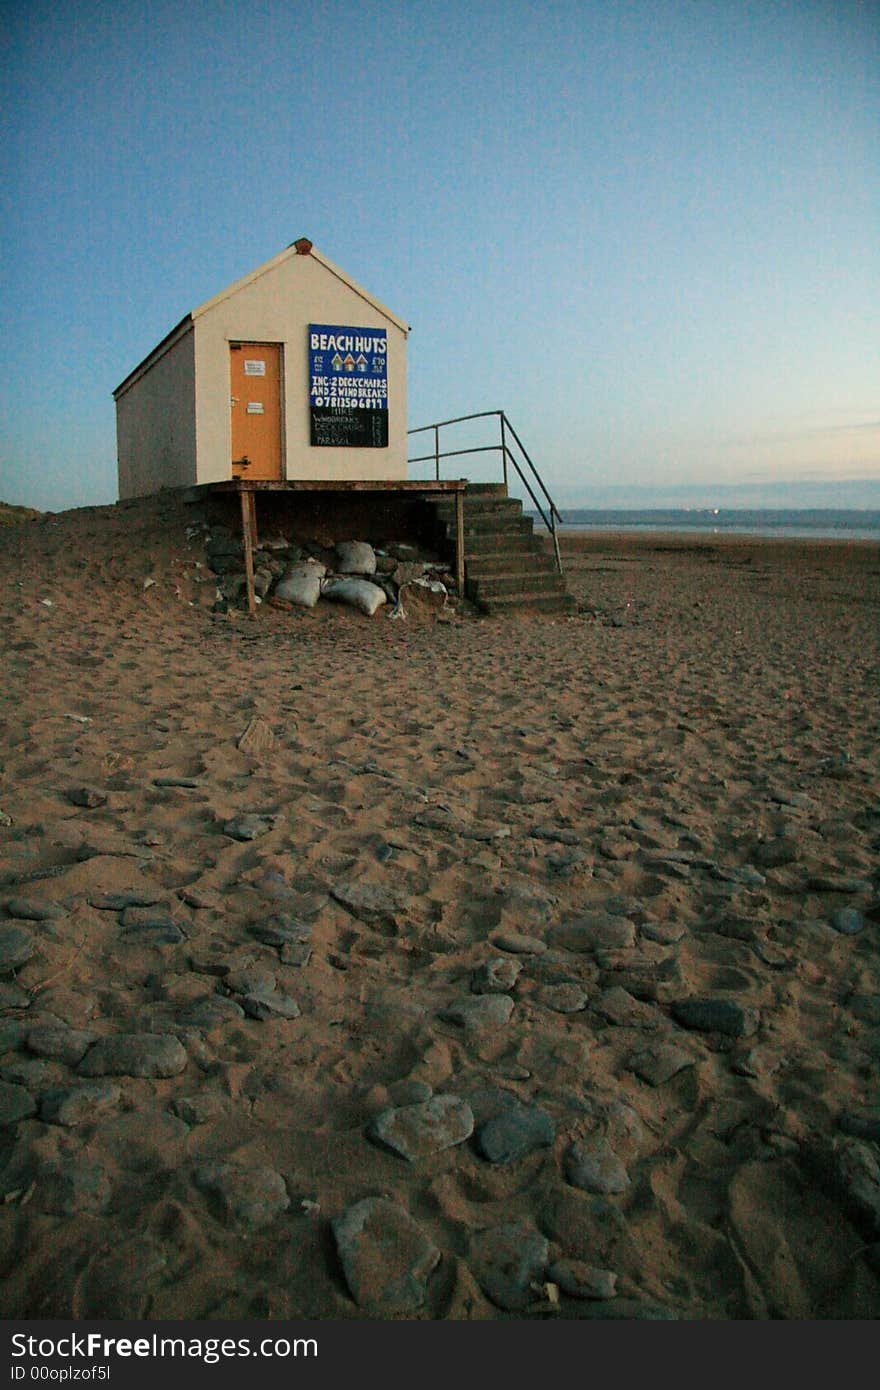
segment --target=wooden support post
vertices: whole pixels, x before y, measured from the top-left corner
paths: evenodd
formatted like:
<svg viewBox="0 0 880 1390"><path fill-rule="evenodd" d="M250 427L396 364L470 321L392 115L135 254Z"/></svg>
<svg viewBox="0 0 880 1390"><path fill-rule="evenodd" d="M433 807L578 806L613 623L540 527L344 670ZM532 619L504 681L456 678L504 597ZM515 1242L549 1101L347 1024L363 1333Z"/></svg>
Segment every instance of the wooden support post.
<svg viewBox="0 0 880 1390"><path fill-rule="evenodd" d="M456 539L455 567L456 583L459 599L463 599L465 595L464 520L464 490L458 490L455 495Z"/></svg>
<svg viewBox="0 0 880 1390"><path fill-rule="evenodd" d="M245 567L248 610L251 617L256 615L256 603L254 585L254 572L253 553L256 542L256 519L255 502L253 493L242 490L241 495L242 532Z"/></svg>

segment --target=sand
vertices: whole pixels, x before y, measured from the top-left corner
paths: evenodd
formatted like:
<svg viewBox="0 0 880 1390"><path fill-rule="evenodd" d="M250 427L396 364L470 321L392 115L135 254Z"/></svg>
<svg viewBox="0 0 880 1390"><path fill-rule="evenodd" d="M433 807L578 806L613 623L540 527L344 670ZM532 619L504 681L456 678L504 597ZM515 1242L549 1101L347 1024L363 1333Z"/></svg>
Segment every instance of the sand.
<svg viewBox="0 0 880 1390"><path fill-rule="evenodd" d="M126 506L77 510L6 529L0 538L4 663L0 789L0 1045L0 1243L7 1318L874 1318L880 1310L878 743L880 552L874 545L601 534L563 542L577 616L482 619L453 605L395 622L338 608L213 614L214 587L191 508L166 495Z"/></svg>

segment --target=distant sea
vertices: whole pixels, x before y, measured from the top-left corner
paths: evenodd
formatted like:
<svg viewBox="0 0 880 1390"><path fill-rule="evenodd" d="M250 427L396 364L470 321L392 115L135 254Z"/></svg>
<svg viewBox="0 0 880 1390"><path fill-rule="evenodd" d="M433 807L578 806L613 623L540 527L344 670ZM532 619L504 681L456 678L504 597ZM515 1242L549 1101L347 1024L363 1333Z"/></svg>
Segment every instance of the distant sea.
<svg viewBox="0 0 880 1390"><path fill-rule="evenodd" d="M880 510L794 509L651 509L637 510L615 509L571 509L562 509L564 524L560 532L620 530L672 532L690 532L702 534L739 534L769 537L880 541ZM536 513L531 513L535 518L537 529L544 529Z"/></svg>

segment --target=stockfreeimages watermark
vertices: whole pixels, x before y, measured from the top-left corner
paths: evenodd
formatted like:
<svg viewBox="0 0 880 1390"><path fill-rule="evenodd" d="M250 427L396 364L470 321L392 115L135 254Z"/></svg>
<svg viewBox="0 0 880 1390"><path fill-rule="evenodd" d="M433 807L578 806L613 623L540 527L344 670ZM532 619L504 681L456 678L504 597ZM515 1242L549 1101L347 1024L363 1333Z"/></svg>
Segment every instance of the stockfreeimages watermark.
<svg viewBox="0 0 880 1390"><path fill-rule="evenodd" d="M264 1337L254 1341L250 1337L226 1338L191 1336L184 1337L164 1336L156 1333L135 1337L108 1336L99 1332L78 1333L72 1332L56 1337L12 1333L10 1350L13 1361L11 1379L58 1380L109 1379L110 1362L118 1358L196 1360L208 1365L235 1358L281 1359L319 1356L317 1338ZM78 1366L73 1363L79 1360L108 1364ZM45 1364L49 1361L63 1360L71 1364L62 1366Z"/></svg>

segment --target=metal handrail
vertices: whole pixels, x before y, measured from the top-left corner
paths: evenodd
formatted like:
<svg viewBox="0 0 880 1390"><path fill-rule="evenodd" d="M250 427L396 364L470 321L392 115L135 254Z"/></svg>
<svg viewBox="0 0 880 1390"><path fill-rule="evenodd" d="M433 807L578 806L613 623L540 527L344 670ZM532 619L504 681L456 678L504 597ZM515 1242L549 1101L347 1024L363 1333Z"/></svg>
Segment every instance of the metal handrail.
<svg viewBox="0 0 880 1390"><path fill-rule="evenodd" d="M434 451L430 454L409 458L409 464L434 460L436 480L440 480L440 459L485 452L500 452L502 456L503 481L506 488L508 481L508 461L512 464L552 539L557 569L562 574L562 564L556 526L564 521L519 436L503 410L492 410L462 416L407 430L409 435L432 431L434 435ZM445 427L493 416L499 417L501 444L440 451L439 431ZM516 456L507 444L506 430L510 432L545 500L549 513L549 517L535 495L533 489Z"/></svg>

